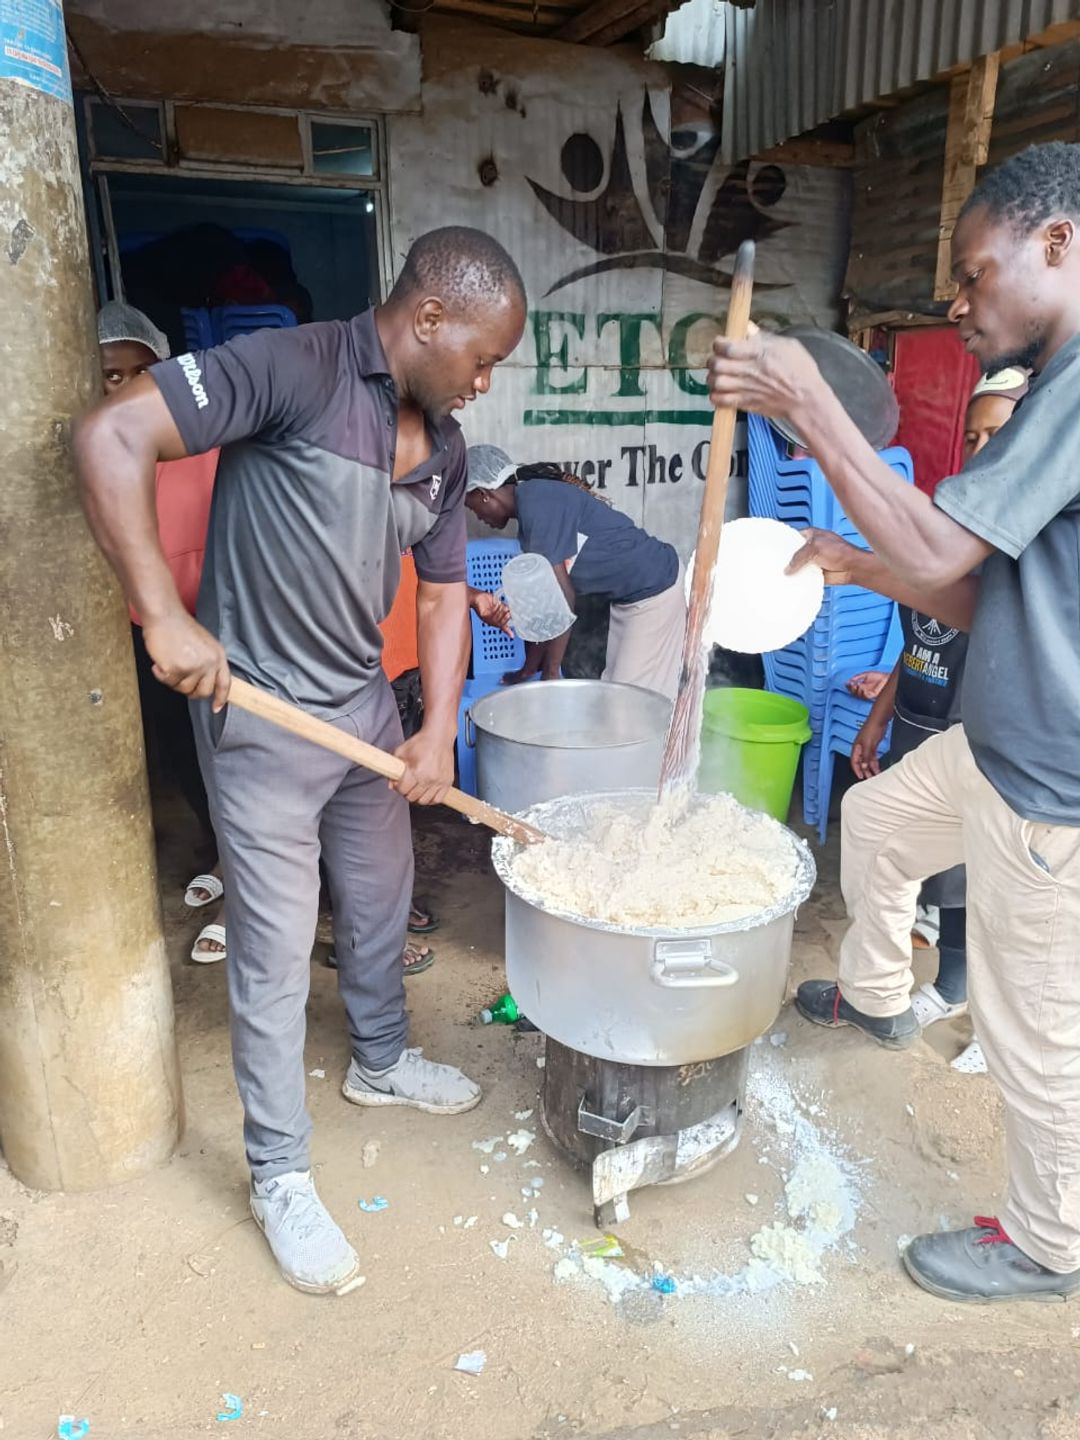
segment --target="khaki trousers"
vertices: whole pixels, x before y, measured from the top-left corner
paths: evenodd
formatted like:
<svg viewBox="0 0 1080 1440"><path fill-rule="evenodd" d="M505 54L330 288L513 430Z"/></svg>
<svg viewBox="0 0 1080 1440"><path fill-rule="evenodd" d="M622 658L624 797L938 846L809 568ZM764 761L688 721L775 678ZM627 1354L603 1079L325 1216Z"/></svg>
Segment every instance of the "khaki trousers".
<svg viewBox="0 0 1080 1440"><path fill-rule="evenodd" d="M657 692L672 700L677 695L686 625L687 609L685 597L684 571L681 565L675 584L654 596L633 604L611 604L605 668L602 677L606 681L637 685Z"/></svg>
<svg viewBox="0 0 1080 1440"><path fill-rule="evenodd" d="M976 766L961 726L927 740L894 768L849 790L843 804L842 890L852 923L841 946L839 981L843 995L856 1009L879 1018L906 1010L912 984L910 935L921 879L964 861L967 867L968 987L973 1024L1005 1103L1008 1194L999 1219L1023 1253L1059 1274L1080 1269L1080 829L1022 821L1004 802Z"/></svg>

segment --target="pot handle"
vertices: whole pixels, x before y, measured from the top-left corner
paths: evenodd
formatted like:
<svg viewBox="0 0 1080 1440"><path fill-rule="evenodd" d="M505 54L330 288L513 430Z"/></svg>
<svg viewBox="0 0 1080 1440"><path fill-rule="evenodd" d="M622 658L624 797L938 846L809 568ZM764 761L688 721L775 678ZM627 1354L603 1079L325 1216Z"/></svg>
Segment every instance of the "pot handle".
<svg viewBox="0 0 1080 1440"><path fill-rule="evenodd" d="M656 984L669 988L729 987L739 982L739 974L733 967L712 954L712 942L708 938L700 940L672 941L658 941L655 946L650 971L651 978Z"/></svg>
<svg viewBox="0 0 1080 1440"><path fill-rule="evenodd" d="M475 728L470 710L466 711L464 719L464 735L466 748L475 749L476 745L476 739Z"/></svg>

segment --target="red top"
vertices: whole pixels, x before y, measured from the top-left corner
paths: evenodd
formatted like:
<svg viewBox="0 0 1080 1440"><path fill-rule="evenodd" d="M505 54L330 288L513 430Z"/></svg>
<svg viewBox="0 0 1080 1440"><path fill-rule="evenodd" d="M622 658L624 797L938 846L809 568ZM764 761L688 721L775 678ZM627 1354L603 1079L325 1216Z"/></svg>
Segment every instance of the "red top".
<svg viewBox="0 0 1080 1440"><path fill-rule="evenodd" d="M171 462L162 462L156 468L156 503L159 535L164 555L186 610L195 613L206 543L211 502L219 451L215 450ZM390 679L417 665L416 613L417 576L411 555L403 556L401 582L392 610L381 628L384 636L383 666ZM139 623L137 614L131 610L132 619Z"/></svg>
<svg viewBox="0 0 1080 1440"><path fill-rule="evenodd" d="M170 462L159 463L156 468L156 504L159 536L165 559L175 582L183 605L191 614L195 612L205 550L211 502L219 451L215 450ZM132 619L139 623L138 617L132 609Z"/></svg>

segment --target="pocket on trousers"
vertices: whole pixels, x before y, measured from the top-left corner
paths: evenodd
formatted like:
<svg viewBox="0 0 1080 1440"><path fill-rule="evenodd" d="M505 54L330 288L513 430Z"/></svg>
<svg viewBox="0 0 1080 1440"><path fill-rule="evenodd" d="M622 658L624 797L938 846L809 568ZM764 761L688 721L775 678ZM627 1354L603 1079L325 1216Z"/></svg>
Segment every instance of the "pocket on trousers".
<svg viewBox="0 0 1080 1440"><path fill-rule="evenodd" d="M234 721L234 711L238 708L228 704L216 714L211 711L208 717L210 742L212 750L216 754L221 752L235 729Z"/></svg>
<svg viewBox="0 0 1080 1440"><path fill-rule="evenodd" d="M1030 862L1042 876L1056 884L1080 884L1080 828L1021 821L1021 836Z"/></svg>

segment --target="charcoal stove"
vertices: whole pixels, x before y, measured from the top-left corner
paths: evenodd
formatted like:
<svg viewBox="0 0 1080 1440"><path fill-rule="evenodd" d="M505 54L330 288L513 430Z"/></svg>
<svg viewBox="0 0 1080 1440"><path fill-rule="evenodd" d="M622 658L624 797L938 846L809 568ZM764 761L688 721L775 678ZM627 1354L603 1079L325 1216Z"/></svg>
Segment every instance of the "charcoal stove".
<svg viewBox="0 0 1080 1440"><path fill-rule="evenodd" d="M747 1047L718 1058L667 1066L631 1065L584 1054L547 1037L539 1113L545 1133L575 1168L590 1170L595 1223L602 1229L625 1220L629 1213L628 1192L645 1186L678 1183L706 1173L737 1145L741 1132L749 1051Z"/></svg>
<svg viewBox="0 0 1080 1440"><path fill-rule="evenodd" d="M646 1185L672 1183L704 1173L739 1142L750 1044L773 1025L785 997L796 909L811 891L817 873L806 843L787 830L795 872L790 891L772 907L738 920L697 928L623 927L556 909L518 884L513 871L516 843L501 836L492 843L493 864L506 890L506 964L508 987L522 1010L547 1038L540 1116L546 1133L574 1165L590 1168L596 1221L603 1226L626 1217L629 1191ZM585 795L544 802L524 814L531 823L550 835L574 833L595 797ZM655 798L651 791L625 791L603 796L605 803L645 806Z"/></svg>

